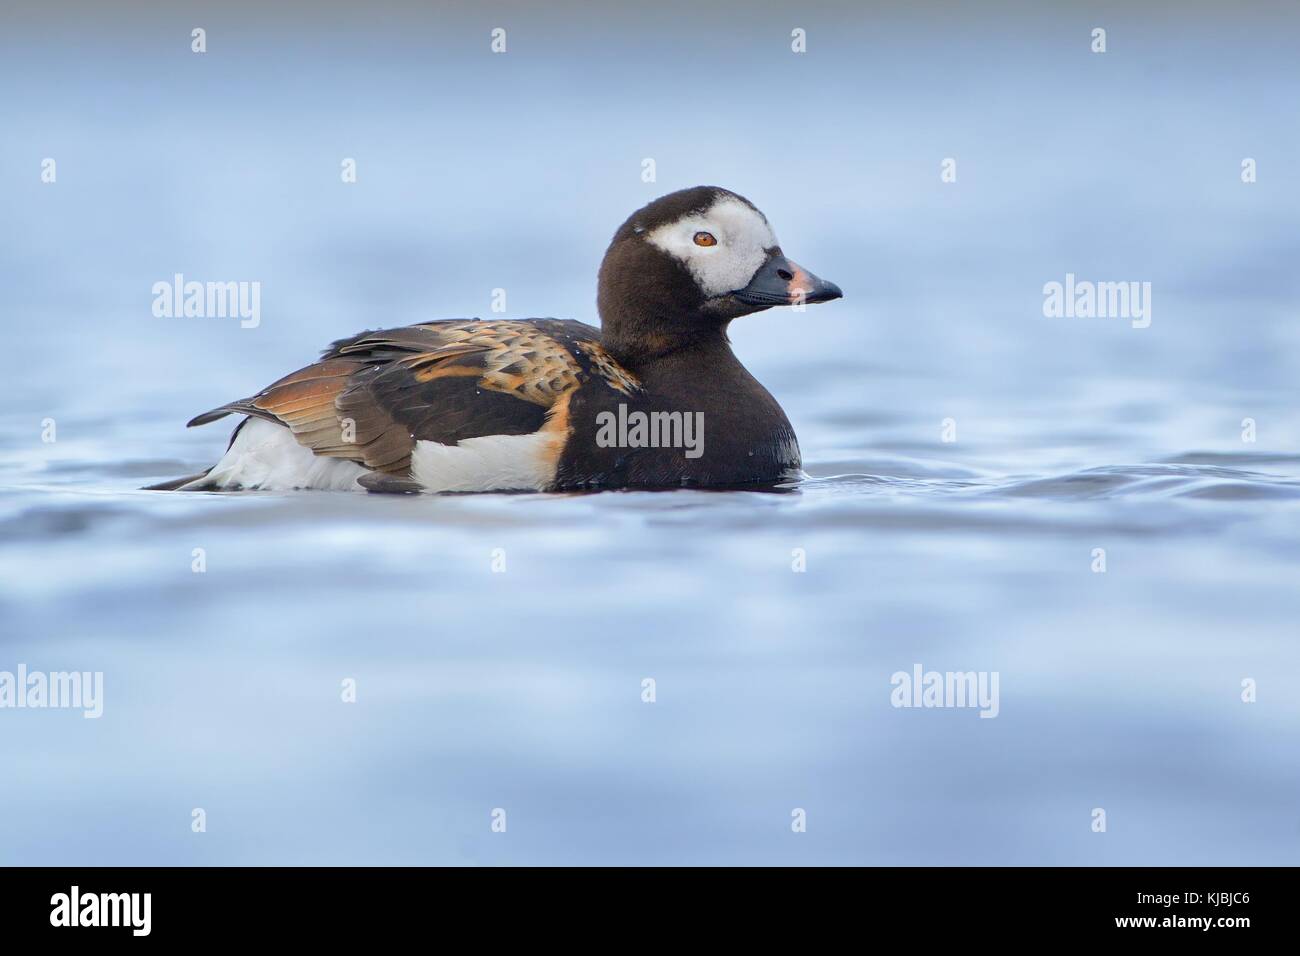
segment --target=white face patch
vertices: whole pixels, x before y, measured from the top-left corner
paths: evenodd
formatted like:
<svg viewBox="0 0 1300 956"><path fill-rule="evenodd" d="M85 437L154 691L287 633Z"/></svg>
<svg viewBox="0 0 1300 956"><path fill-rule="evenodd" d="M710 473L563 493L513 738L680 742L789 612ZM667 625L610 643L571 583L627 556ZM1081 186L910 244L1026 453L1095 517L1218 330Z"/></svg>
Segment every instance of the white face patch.
<svg viewBox="0 0 1300 956"><path fill-rule="evenodd" d="M743 289L766 260L766 250L779 244L764 217L746 203L729 196L722 196L707 210L658 227L647 234L647 240L684 263L706 296L710 298ZM694 237L701 232L710 233L716 240L716 245L698 245Z"/></svg>

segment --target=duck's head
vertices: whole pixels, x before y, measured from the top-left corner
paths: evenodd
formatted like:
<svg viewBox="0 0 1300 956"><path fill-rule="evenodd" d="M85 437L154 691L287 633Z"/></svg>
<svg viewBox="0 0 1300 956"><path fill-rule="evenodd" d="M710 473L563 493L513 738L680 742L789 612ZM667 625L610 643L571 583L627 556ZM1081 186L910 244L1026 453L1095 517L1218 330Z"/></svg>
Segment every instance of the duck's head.
<svg viewBox="0 0 1300 956"><path fill-rule="evenodd" d="M825 302L842 297L842 290L786 258L765 216L746 199L724 188L703 186L667 194L635 212L616 232L600 268L598 294L603 340L623 360L650 357L723 332L731 319L775 306Z"/></svg>

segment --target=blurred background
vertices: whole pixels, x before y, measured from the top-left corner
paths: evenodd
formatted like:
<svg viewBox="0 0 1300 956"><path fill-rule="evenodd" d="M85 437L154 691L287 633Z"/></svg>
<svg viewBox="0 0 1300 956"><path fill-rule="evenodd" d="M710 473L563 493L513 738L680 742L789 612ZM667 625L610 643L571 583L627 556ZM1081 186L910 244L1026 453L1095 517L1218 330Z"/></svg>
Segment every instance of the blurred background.
<svg viewBox="0 0 1300 956"><path fill-rule="evenodd" d="M1300 13L1289 3L655 3L608 10L581 4L10 3L0 13L0 378L0 669L104 671L105 714L0 709L0 864L577 863L1295 864L1300 836L1296 622L1300 606L1300 413L1297 409ZM384 499L340 494L161 495L136 488L209 466L226 446L227 423L185 431L189 416L265 386L344 334L431 319L489 315L494 288L507 290L507 317L552 316L595 322L595 273L609 236L631 211L662 193L704 182L740 191L768 215L788 255L846 290L840 303L746 317L731 328L737 354L782 403L799 435L809 478L785 494L673 492ZM1001 714L891 708L889 675L912 667L1000 673ZM1151 282L1151 327L1116 319L1044 318L1044 283L1087 280ZM153 283L259 281L261 321L153 316ZM508 811L507 833L490 832L492 809Z"/></svg>

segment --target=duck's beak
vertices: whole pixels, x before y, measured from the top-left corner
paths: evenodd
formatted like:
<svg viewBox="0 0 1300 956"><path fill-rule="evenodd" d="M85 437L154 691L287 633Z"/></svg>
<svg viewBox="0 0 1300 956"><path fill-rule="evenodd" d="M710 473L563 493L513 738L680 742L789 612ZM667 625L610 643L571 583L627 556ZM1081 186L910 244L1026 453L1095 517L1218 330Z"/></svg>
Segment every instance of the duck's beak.
<svg viewBox="0 0 1300 956"><path fill-rule="evenodd" d="M843 297L841 289L833 283L822 279L788 259L779 250L773 252L759 269L745 288L733 293L736 298L748 304L768 306L826 302Z"/></svg>

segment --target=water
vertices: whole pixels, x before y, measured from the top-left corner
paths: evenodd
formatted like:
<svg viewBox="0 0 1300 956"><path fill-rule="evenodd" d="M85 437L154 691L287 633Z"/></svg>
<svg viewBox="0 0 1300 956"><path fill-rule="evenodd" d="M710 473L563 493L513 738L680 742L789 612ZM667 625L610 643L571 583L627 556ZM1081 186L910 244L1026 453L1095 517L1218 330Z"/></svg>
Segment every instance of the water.
<svg viewBox="0 0 1300 956"><path fill-rule="evenodd" d="M103 671L104 714L0 709L0 862L12 864L204 863L748 863L1241 864L1297 862L1300 498L1296 239L1294 13L1260 4L1249 17L1107 11L1111 52L1087 54L1090 20L1018 6L959 23L906 11L829 7L807 11L808 55L788 54L789 13L759 5L691 11L699 31L674 30L672 6L592 25L573 11L494 10L512 32L505 58L485 53L488 22L468 13L261 19L247 8L211 15L206 60L188 52L189 13L52 26L19 4L0 33L4 128L0 450L0 669ZM612 228L641 201L699 180L734 186L768 212L789 255L846 289L841 303L745 318L732 329L738 354L780 400L799 434L809 477L780 494L697 492L396 498L340 494L165 495L137 488L210 465L225 444L225 424L185 431L189 415L258 389L350 331L488 311L491 289L507 288L510 314L592 319L594 269ZM149 289L173 276L263 282L263 323L154 319ZM1041 288L1065 277L1153 282L1153 322L1043 318ZM913 668L998 672L1000 713L891 707L891 675ZM358 184L338 183L340 158L358 158ZM1240 183L1241 157L1258 158L1260 182ZM42 157L58 159L57 184L38 182ZM938 182L944 156L958 158L958 183ZM657 158L659 182L639 181L644 156ZM805 115L820 125L806 136L781 117ZM493 809L507 811L507 833L490 832Z"/></svg>

